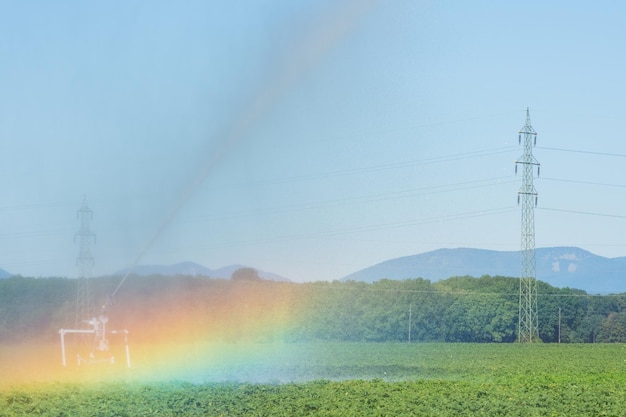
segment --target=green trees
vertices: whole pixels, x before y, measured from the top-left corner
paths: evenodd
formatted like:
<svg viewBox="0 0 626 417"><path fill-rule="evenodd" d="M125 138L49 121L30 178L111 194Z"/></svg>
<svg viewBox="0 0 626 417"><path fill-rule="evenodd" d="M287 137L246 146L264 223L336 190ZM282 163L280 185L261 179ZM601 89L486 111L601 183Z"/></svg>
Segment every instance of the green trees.
<svg viewBox="0 0 626 417"><path fill-rule="evenodd" d="M53 278L39 279L17 276L0 280L0 341L21 341L32 338L49 339L57 337L56 331L63 325L67 325L67 320L74 321L76 292L75 281L61 278ZM55 333L50 334L49 329L56 327Z"/></svg>
<svg viewBox="0 0 626 417"><path fill-rule="evenodd" d="M434 283L420 278L402 281L382 280L369 284L361 282L319 282L298 284L250 279L250 271L242 271L230 280L177 276L132 277L107 312L116 327L130 329L134 341L158 340L166 327L168 337L183 340L191 338L232 341L245 340L261 341L280 340L288 342L321 341L362 341L366 342L409 341L418 342L515 342L517 334L519 281L514 278L485 276L480 278L456 277ZM626 295L591 296L580 290L554 288L540 281L538 302L540 336L543 341L563 343L626 342ZM60 278L39 279L15 277L0 281L0 341L5 342L57 337L58 329L74 325L75 280ZM93 298L98 303L104 302L117 282L116 276L92 279Z"/></svg>
<svg viewBox="0 0 626 417"><path fill-rule="evenodd" d="M619 313L615 312L610 313L606 319L602 321L601 327L597 337L597 342L619 342L623 343L626 339L626 310Z"/></svg>
<svg viewBox="0 0 626 417"><path fill-rule="evenodd" d="M247 267L243 267L234 271L231 275L231 279L235 281L260 281L261 279L258 274L258 271L253 268Z"/></svg>
<svg viewBox="0 0 626 417"><path fill-rule="evenodd" d="M402 281L383 280L370 284L359 282L308 283L299 285L298 291L306 292L306 302L299 306L305 311L292 326L297 340L386 341L408 341L410 325L411 341L432 342L513 342L517 339L519 281L514 278L485 276L478 278L466 276L452 278L434 283L423 279L414 279ZM553 343L560 342L626 342L626 311L624 307L626 295L604 296L591 296L580 290L555 288L540 281L539 290L539 319L540 337L544 342Z"/></svg>

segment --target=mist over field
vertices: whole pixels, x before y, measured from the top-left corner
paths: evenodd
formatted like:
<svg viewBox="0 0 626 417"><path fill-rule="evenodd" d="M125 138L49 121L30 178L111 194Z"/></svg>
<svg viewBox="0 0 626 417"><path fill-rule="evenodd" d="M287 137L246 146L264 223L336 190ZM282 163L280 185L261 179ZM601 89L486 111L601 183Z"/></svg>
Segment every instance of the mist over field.
<svg viewBox="0 0 626 417"><path fill-rule="evenodd" d="M251 1L229 2L141 0L125 3L64 0L56 2L6 2L0 14L0 189L0 416L271 415L515 415L621 416L626 406L626 246L623 117L626 112L625 5L618 2L581 3L437 2L354 0Z"/></svg>
<svg viewBox="0 0 626 417"><path fill-rule="evenodd" d="M2 354L1 368L4 382L49 380L88 376L108 375L155 380L182 379L194 382L233 380L255 382L282 381L322 378L346 378L320 361L313 366L310 358L337 344L372 343L515 343L518 338L519 279L503 277L455 277L435 282L423 279L383 280L372 283L349 281L298 283L261 280L252 270L242 269L227 280L198 276L132 275L114 300L109 299L110 291L119 283L120 276L93 278L91 290L95 307L89 315L98 321L102 314L99 306L106 302L107 333L64 334L66 366L62 365L61 329L90 329L84 322L76 321L76 279L12 277L0 281L0 335ZM591 295L581 290L553 287L540 281L539 312L539 336L544 343L626 343L626 295ZM100 337L106 337L104 349Z"/></svg>

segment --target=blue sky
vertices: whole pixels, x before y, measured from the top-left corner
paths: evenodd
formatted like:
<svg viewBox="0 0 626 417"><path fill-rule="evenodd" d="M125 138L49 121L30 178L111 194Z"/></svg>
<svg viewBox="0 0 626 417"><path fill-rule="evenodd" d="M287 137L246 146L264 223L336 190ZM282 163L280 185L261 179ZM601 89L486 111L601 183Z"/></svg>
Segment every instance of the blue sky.
<svg viewBox="0 0 626 417"><path fill-rule="evenodd" d="M76 276L78 211L85 195L93 214L95 276L108 274L134 264L168 264L189 260L213 268L238 263L281 274L296 281L332 280L385 260L446 247L469 247L517 251L520 246L520 211L515 198L522 179L514 174L514 162L523 152L516 139L528 105L538 140L534 155L541 163L541 177L534 180L540 198L536 213L536 246L579 246L604 257L626 256L626 231L623 122L626 113L625 6L618 2L467 2L401 1L265 1L2 2L0 17L0 139L1 143L0 268L27 276Z"/></svg>

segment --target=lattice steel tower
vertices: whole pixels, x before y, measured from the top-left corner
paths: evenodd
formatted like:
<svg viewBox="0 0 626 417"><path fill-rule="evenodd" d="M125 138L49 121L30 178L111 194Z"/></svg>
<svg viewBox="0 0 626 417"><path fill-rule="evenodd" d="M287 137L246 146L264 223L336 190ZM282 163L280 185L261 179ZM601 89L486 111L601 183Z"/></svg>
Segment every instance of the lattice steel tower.
<svg viewBox="0 0 626 417"><path fill-rule="evenodd" d="M540 165L533 155L532 150L536 143L537 134L531 125L529 110L527 107L526 114L526 123L519 132L519 143L523 145L524 153L515 163L516 174L520 164L522 168L523 183L518 192L518 205L521 205L521 265L519 305L518 342L539 342L538 325L537 291L536 272L535 243L534 210L538 200L538 194L533 184L534 172L534 167L537 167L537 173L539 177Z"/></svg>
<svg viewBox="0 0 626 417"><path fill-rule="evenodd" d="M89 285L89 280L91 276L94 264L94 260L91 253L91 242L95 239L95 235L90 231L90 222L93 217L92 210L88 207L85 195L81 208L77 211L77 217L80 221L80 229L75 235L74 240L79 239L79 253L76 262L79 271L79 275L77 281L76 320L76 328L82 325L86 325L83 321L91 318L91 309L92 303Z"/></svg>

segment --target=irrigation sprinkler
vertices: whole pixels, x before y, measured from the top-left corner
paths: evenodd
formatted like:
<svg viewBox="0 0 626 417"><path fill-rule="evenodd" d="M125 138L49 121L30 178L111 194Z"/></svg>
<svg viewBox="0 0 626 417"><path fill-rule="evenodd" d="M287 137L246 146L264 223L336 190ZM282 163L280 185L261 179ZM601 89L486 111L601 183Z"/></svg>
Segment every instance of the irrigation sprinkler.
<svg viewBox="0 0 626 417"><path fill-rule="evenodd" d="M108 322L108 317L101 315L100 317L82 321L89 325L90 329L60 329L59 333L61 337L62 365L67 367L67 362L65 334L90 334L94 335L93 339L92 348L87 357L83 357L79 352L77 355L77 363L79 366L84 364L88 365L105 362L115 364L115 357L109 351L109 341L107 337L108 334L116 335L123 334L124 338L126 361L127 368L131 368L130 354L128 342L128 330L114 330L107 333L106 326Z"/></svg>

